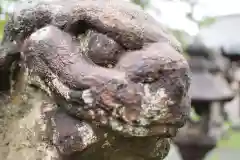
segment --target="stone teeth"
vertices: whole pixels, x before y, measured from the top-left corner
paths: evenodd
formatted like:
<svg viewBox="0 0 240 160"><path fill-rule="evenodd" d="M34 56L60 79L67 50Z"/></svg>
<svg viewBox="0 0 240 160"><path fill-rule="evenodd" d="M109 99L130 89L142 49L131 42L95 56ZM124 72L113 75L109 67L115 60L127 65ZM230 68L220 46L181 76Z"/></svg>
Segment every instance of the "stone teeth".
<svg viewBox="0 0 240 160"><path fill-rule="evenodd" d="M106 113L102 110L100 109L98 110L97 111L98 115L104 116L105 114Z"/></svg>
<svg viewBox="0 0 240 160"><path fill-rule="evenodd" d="M144 85L144 92L146 97L150 97L151 95L150 89L148 84Z"/></svg>
<svg viewBox="0 0 240 160"><path fill-rule="evenodd" d="M113 119L111 119L110 122L110 124L113 130L116 130L121 132L124 128L123 127L119 122Z"/></svg>
<svg viewBox="0 0 240 160"><path fill-rule="evenodd" d="M87 89L89 90L84 90L82 94L82 98L84 102L85 103L89 105L92 105L94 100L92 95L91 90Z"/></svg>
<svg viewBox="0 0 240 160"><path fill-rule="evenodd" d="M108 122L109 121L105 118L103 116L100 120L102 124L106 125Z"/></svg>
<svg viewBox="0 0 240 160"><path fill-rule="evenodd" d="M149 121L146 119L141 117L139 120L139 123L144 126L149 124Z"/></svg>
<svg viewBox="0 0 240 160"><path fill-rule="evenodd" d="M95 114L93 110L89 110L88 113L91 117L93 119L95 119L95 117L96 119Z"/></svg>

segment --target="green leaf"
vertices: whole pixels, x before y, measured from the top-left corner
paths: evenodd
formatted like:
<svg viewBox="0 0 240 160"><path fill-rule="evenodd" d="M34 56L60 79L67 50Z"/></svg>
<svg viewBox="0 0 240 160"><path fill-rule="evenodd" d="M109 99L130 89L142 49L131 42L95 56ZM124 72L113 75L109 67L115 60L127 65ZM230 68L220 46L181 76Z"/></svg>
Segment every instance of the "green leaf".
<svg viewBox="0 0 240 160"><path fill-rule="evenodd" d="M215 18L209 17L206 18L199 22L199 26L202 27L206 27L214 23L215 22Z"/></svg>
<svg viewBox="0 0 240 160"><path fill-rule="evenodd" d="M1 40L3 35L4 29L4 28L6 21L4 20L0 20L0 38Z"/></svg>
<svg viewBox="0 0 240 160"><path fill-rule="evenodd" d="M140 6L144 9L149 5L150 1L151 0L132 0L130 1Z"/></svg>

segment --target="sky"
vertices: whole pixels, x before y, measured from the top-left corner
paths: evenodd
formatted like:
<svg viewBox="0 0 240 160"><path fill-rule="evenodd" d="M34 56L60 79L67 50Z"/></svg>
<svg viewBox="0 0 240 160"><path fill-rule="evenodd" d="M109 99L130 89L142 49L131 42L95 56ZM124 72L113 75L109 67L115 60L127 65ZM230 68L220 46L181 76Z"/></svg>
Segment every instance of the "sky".
<svg viewBox="0 0 240 160"><path fill-rule="evenodd" d="M240 8L239 10L240 2L239 0L199 0L200 4L198 8L196 9L197 15L195 16L201 17L205 15L212 15L210 16L222 15L233 14L240 13Z"/></svg>
<svg viewBox="0 0 240 160"><path fill-rule="evenodd" d="M151 14L157 19L166 24L171 28L183 30L190 34L191 35L196 35L199 30L198 25L186 18L186 14L190 11L190 8L188 4L183 2L180 2L180 0L172 0L172 2L170 2L166 0L152 0L150 5L155 7L153 8L157 8L161 11L161 16L160 16L156 14L152 11L147 11ZM194 18L200 20L207 16L217 16L233 14L240 14L240 0L195 0L199 2L195 9L195 11Z"/></svg>
<svg viewBox="0 0 240 160"><path fill-rule="evenodd" d="M159 21L165 24L169 27L171 28L178 29L187 30L187 32L191 35L195 34L199 31L198 30L197 24L196 24L188 19L186 17L187 12L191 11L190 10L190 7L185 3L183 3L179 1L169 2L156 0L152 0L151 6L154 6L155 8L160 10L160 15L154 14L154 11L151 10L152 7L149 8L148 11L154 18L159 19Z"/></svg>

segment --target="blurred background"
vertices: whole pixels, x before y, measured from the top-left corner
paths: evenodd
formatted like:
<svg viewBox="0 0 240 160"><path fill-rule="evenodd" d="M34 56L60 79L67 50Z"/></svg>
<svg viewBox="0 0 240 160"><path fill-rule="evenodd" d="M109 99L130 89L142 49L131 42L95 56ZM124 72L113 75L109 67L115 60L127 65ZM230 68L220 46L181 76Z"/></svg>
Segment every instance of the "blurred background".
<svg viewBox="0 0 240 160"><path fill-rule="evenodd" d="M181 132L183 136L188 136L192 130L196 130L194 141L201 141L198 136L204 136L203 141L209 141L213 140L212 144L214 149L209 151L203 159L210 160L224 160L228 158L235 160L239 159L240 155L240 101L239 97L240 87L239 88L240 80L239 62L240 52L240 0L128 0L140 6L144 11L148 13L161 23L176 37L183 47L183 54L188 59L192 73L193 84L190 88L190 95L192 99L192 112L189 118L189 125L185 128L186 132ZM0 0L0 38L2 37L3 29L9 14L13 12L17 0ZM192 158L181 156L179 149L182 143L177 137L166 160L185 160L189 159L193 160L198 158ZM211 144L205 143L201 145L200 150L205 148ZM190 140L181 138L179 138L185 142ZM187 153L192 152L188 150Z"/></svg>

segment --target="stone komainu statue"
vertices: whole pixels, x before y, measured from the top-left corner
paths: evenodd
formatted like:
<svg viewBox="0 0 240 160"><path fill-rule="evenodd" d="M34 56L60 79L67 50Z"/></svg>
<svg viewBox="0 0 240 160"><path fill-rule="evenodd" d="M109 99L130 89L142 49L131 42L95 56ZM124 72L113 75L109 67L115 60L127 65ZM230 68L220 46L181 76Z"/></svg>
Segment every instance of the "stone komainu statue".
<svg viewBox="0 0 240 160"><path fill-rule="evenodd" d="M163 29L161 25L139 8L129 2L114 0L54 0L50 1L42 0L25 3L20 3L9 19L5 27L0 58L0 72L1 90L5 91L23 88L29 97L27 103L32 103L31 109L25 109L27 104L21 106L22 116L11 123L5 134L6 141L3 146L9 149L4 155L6 160L14 159L29 160L41 159L46 160L55 159L72 160L76 159L87 160L95 159L108 160L156 160L163 159L168 153L170 140L184 124L190 110L188 100L187 93L189 86L189 67L187 62L181 54L181 49L175 39ZM25 83L11 85L11 81Z"/></svg>

